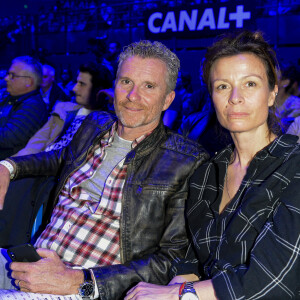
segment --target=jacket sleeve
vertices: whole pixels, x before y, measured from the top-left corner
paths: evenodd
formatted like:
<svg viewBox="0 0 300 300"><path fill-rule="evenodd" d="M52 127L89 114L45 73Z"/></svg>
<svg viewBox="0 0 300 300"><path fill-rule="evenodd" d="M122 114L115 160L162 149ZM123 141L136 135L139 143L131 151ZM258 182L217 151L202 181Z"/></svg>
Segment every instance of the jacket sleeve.
<svg viewBox="0 0 300 300"><path fill-rule="evenodd" d="M38 153L45 150L48 145L49 145L55 140L62 130L64 122L64 121L60 119L58 115L52 115L49 119L40 130L37 131L32 138L28 141L27 145L16 154L13 156L19 156L33 154Z"/></svg>
<svg viewBox="0 0 300 300"><path fill-rule="evenodd" d="M188 193L188 179L187 177L181 187L171 195L166 206L163 223L165 227L156 248L152 253L143 254L139 252L138 257L133 257L133 259L122 264L95 268L93 270L97 283L99 294L101 300L112 300L123 299L128 289L141 281L149 282L157 284L166 284L170 281L169 272L171 266L172 260L178 257L184 257L188 244L188 239L186 234L184 213L185 203ZM148 238L146 236L141 239L142 244L144 239ZM191 168L191 173L194 171ZM146 225L151 227L151 224Z"/></svg>
<svg viewBox="0 0 300 300"><path fill-rule="evenodd" d="M64 160L64 156L66 148L61 149L47 152L42 152L35 154L28 155L8 158L7 160L13 164L15 168L15 175L14 179L24 178L30 176L55 176L59 174L61 164Z"/></svg>
<svg viewBox="0 0 300 300"><path fill-rule="evenodd" d="M25 145L31 136L46 122L47 118L47 112L46 107L43 101L35 97L31 97L26 99L17 106L15 110L13 110L8 120L5 125L0 128L0 148L12 148L17 147L20 145Z"/></svg>

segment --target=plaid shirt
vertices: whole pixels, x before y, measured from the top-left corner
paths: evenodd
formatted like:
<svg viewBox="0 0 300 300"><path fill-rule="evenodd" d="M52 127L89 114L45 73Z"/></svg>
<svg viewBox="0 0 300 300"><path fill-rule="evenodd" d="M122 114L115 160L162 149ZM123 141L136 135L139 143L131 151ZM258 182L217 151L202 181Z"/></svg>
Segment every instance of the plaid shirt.
<svg viewBox="0 0 300 300"><path fill-rule="evenodd" d="M224 186L224 179L233 148L228 147L217 155L212 161L204 165L197 170L191 179L190 190L190 197L187 207L187 216L195 251L201 267L203 278L211 278L218 299L300 299L300 192L300 144L295 144L297 137L289 135L283 135L257 154L251 162L239 189L233 199L222 213L218 212ZM190 265L186 262L178 265L181 269L189 269L190 273L195 263Z"/></svg>
<svg viewBox="0 0 300 300"><path fill-rule="evenodd" d="M105 186L103 192L99 201L96 201L79 185L84 181L92 177L95 171L101 164L104 158L106 147L111 146L116 130L116 122L110 132L106 134L99 144L94 147L88 154L86 161L79 169L71 173L66 183L59 196L59 200L52 214L51 220L42 234L36 242L35 246L54 250L67 264L91 268L97 266L102 266L120 263L119 228L119 223L121 211L121 207L122 193L127 171L127 165L124 165L125 158L116 166L106 180ZM132 149L147 136L144 135L133 142Z"/></svg>

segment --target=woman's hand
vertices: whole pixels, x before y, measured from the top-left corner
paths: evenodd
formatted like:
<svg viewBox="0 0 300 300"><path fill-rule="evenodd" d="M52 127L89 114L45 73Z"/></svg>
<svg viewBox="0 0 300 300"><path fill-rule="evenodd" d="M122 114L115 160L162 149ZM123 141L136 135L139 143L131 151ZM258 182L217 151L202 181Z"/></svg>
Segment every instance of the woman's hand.
<svg viewBox="0 0 300 300"><path fill-rule="evenodd" d="M159 299L170 300L178 300L180 284L171 285L165 286L158 285L142 282L140 282L134 287L130 290L128 292L124 300L155 300Z"/></svg>

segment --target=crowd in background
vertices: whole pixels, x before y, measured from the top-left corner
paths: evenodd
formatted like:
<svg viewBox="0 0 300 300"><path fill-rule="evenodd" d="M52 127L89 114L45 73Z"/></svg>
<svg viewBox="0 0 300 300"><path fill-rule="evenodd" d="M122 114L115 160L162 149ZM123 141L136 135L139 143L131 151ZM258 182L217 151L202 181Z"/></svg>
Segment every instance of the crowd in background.
<svg viewBox="0 0 300 300"><path fill-rule="evenodd" d="M223 190L222 203L216 215L227 218L226 214L236 213L237 217L241 215L236 208L232 208L226 204L236 205L240 198L239 193L245 193L245 201L249 194L246 190L249 183L242 179L244 174L246 179L248 170L254 174L247 175L252 179L256 172L251 166L247 171L248 164L243 164L243 169L233 169L237 166L231 162L241 157L234 152L242 143L237 142L240 133L251 131L252 137L256 135L256 140L252 141L248 137L246 150L252 148L250 152L257 153L261 170L266 172L263 177L259 176L253 180L253 184L268 182L269 187L265 188L266 192L276 192L275 197L281 194L282 183L278 184L278 177L286 179L285 181L295 183L294 179L300 179L296 169L298 164L290 160L288 166L284 164L289 155L284 146L290 144L298 150L297 138L289 135L281 135L281 133L291 133L300 137L300 75L299 66L292 64L281 63L281 71L275 65L271 68L268 64L269 60L262 58L248 50L243 50L241 55L224 53L209 66L209 56L206 55L206 59L201 61L199 76L198 80L194 80L189 72L185 72L187 66L181 65L181 70L178 75L177 86L175 76L169 93L164 94L165 90L169 89L168 80L161 76L160 68L165 71L165 65L158 60L156 56L149 58L131 56L125 58L120 55L121 62L118 66L118 58L123 45L116 41L89 39L89 51L94 54L94 61L76 66L77 71L75 75L69 68L63 68L59 71L55 64L48 61L43 57L33 57L27 56L17 57L13 60L9 69L0 71L2 81L0 83L0 156L2 166L6 168L6 175L12 179L20 175L21 166L24 161L38 170L38 174L33 171L32 175L47 175L47 171L42 174L43 170L29 161L43 157L44 163L51 169L52 162L57 162L57 167L65 159L67 168L70 161L74 165L76 172L70 172L70 183L76 177L85 182L84 175L94 176L93 172L86 171L91 167L96 170L105 159L110 164L108 173L103 177L103 186L92 188L87 199L94 198L96 204L103 189L103 195L115 195L114 190L122 191L117 194L119 202L126 193L127 184L131 178L126 172L130 172L133 165L136 169L136 173L141 173L135 178L143 178L141 184L133 194L132 199L136 196L137 202L128 211L132 212L134 208L139 206L141 202L146 203L149 209L148 201L141 201L141 194L154 199L159 200L153 207L160 213L164 213L164 209L156 209L161 202L159 197L147 194L149 187L145 187L144 182L150 182L145 179L144 165L149 170L154 170L153 161L163 169L162 176L155 178L156 173L148 177L157 181L150 183L152 189L162 177L167 188L170 182L165 181L166 175L175 176L184 170L191 175L190 170L186 169L189 160L187 156L181 157L182 153L191 145L189 152L193 153L191 157L195 156L193 148L200 147L202 152L202 148L195 141L200 143L212 158L211 162L217 161L223 155L227 163L222 162L227 169L223 168L221 180L225 185L214 189L210 187L217 187L217 182L206 184L206 189L210 194L212 190L218 194ZM122 122L129 128L137 129L140 125L135 126L135 120L145 113L151 100L151 95L147 94L151 90L159 91L159 99L164 103L160 106L153 100L151 112L157 110L157 107L167 108L162 115L163 123L160 118L161 111L152 118L160 125L161 131L152 128L142 136L141 141L137 141L141 136L137 135L133 142L127 143L112 149L113 153L109 156L104 155L114 143L127 141L120 135L120 142L114 132L122 126ZM7 193L14 201L5 201L12 205L12 212L18 206L24 204L23 193L15 182L10 187L14 186L13 192L18 194ZM226 126L226 120L231 119L230 114L236 115L245 114L252 115L247 122L243 122L241 131L236 124ZM88 181L87 185L77 189L70 188L70 200L73 196L73 191L78 192L78 199L86 201L80 191L90 191L90 182L98 183L98 177ZM224 112L230 101L234 105L242 102L245 98L247 112L235 111ZM285 178L285 172L272 171L272 175L268 174L272 159L274 168L278 167L277 163L281 164L291 172L291 178ZM39 180L27 178L32 181L23 181L21 186L27 190L42 186ZM143 140L148 141L154 136L151 140L157 145L157 140L161 139L161 143L158 148L159 152L152 151L148 144L142 144ZM258 199L263 209L271 207L260 200L262 193L256 193L257 189L251 186L254 199ZM146 101L145 108L127 106L126 102L140 101ZM139 220L144 226L145 215L150 219L151 214L144 214L146 207L141 209L141 219L132 214L134 220ZM62 180L63 176L58 180L67 186L62 192L60 198L61 203L66 200L65 192L71 185ZM152 155L148 157L144 156L142 168L138 169L136 162L146 151ZM186 193L187 184L183 183L182 191L174 189L173 194L179 199L178 195ZM113 169L120 168L113 179L114 183L110 186L111 181L107 176ZM280 147L281 154L276 158L278 162L274 163L273 147ZM117 253L116 258L112 258L108 264L122 266ZM271 132L271 125L268 116L272 114L272 122L275 122L276 132ZM136 159L135 164L129 165L128 169L124 159ZM93 239L87 236L93 230L86 230L86 237L82 238L94 244ZM295 191L298 185L294 184L293 189L289 191L296 201ZM115 167L115 160L111 164L110 159L115 156L120 165ZM236 146L230 146L216 155L214 154L230 143ZM9 218L8 222L16 224L10 213L5 215ZM171 232L178 232L179 227L183 231L185 227L178 224L176 230L167 230ZM197 175L199 179L207 173L202 169ZM83 157L87 157L86 166L78 159ZM19 288L22 279L15 278L15 283ZM58 222L62 227L63 223L58 219L52 218L52 223ZM290 206L288 201L286 207L296 212L296 207ZM226 250L226 247L231 248L227 244L222 242L226 251L230 254L232 249ZM113 82L117 74L119 74L115 90ZM36 156L23 157L22 155L32 154L42 152ZM42 237L37 242L38 247L42 245L43 239L48 241ZM163 192L159 190L159 195L168 195L171 191ZM218 122L221 118L223 127L228 129L222 130ZM238 196L235 203L231 201L236 192ZM119 247L118 232L114 243ZM67 250L67 238L62 240L62 244L66 242L64 246ZM205 186L195 181L192 186ZM103 135L99 143L100 135L98 131L100 127ZM177 57L176 76L179 68L179 61ZM253 71L257 67L260 71L253 76ZM114 276L124 273L113 270ZM263 118L263 128L269 130L263 131L260 122ZM87 209L88 214L92 214L97 211L91 208L92 213ZM19 218L24 217L28 218L24 211ZM48 226L48 236L52 236L51 230ZM95 233L98 237L101 245L101 234ZM163 224L177 223L166 220ZM210 239L216 236L211 230ZM187 175L182 173L183 178L188 181ZM50 188L53 188L54 183L51 178ZM121 119L115 124L116 115ZM149 80L149 72L155 80ZM251 79L244 80L249 77L256 77L255 81ZM162 123L167 126L174 131L167 130ZM267 160L263 154L269 151ZM19 205L16 205L16 199L19 195ZM275 218L277 207L273 206ZM119 153L118 149L124 149L124 153ZM177 185L181 181L174 177ZM228 182L235 183L233 189ZM235 237L236 231L228 235ZM155 89L162 84L165 88ZM134 153L133 157L127 156L128 153ZM102 253L111 251L103 248ZM246 72L244 62L246 58L247 64ZM193 89L192 82L198 82ZM218 49L217 53L221 53L222 46ZM157 160L153 158L153 152L157 156ZM119 184L119 174L123 181ZM48 188L47 197L52 192ZM119 212L127 212L126 207ZM154 231L153 236L161 236ZM93 1L86 2L80 1L92 5ZM95 265L82 265L89 268ZM212 216L210 212L202 215ZM250 215L249 220L257 218ZM121 114L120 109L124 109L125 113ZM110 122L111 130L106 126ZM183 209L184 205L175 205ZM248 206L241 203L241 208ZM90 141L91 137L98 142ZM139 230L143 226L135 226ZM117 293L120 289L112 289ZM173 156L177 151L180 155ZM38 194L47 195L42 191ZM201 204L208 202L200 200ZM160 228L159 222L154 222ZM252 248L248 245L250 254ZM77 244L74 249L81 247ZM277 116L273 120L273 113ZM285 201L290 197L283 197ZM55 215L59 209L55 208ZM256 106L255 101L261 104ZM215 195L211 196L207 198L212 199ZM250 204L248 209L253 210ZM139 238L138 245L142 244ZM66 213L69 208L65 206ZM163 217L156 218L161 221ZM68 152L65 157L63 152ZM255 229L255 234L260 230ZM141 44L148 41L140 41ZM272 144L269 144L272 136ZM269 199L265 195L263 199ZM212 224L208 220L207 225ZM299 234L291 230L287 230L294 233ZM262 247L264 253L266 247ZM167 277L167 271L163 273ZM178 170L174 171L175 165ZM250 236L249 241L254 239ZM147 265L142 262L141 266ZM133 146L135 140L137 145ZM126 204L130 202L123 200ZM207 52L212 51L211 47ZM132 151L135 146L138 148ZM256 213L262 210L257 209ZM136 252L143 252L141 249ZM71 5L71 0L67 2ZM262 95L261 99L256 99ZM162 135L166 133L166 138ZM288 142L289 138L293 142ZM74 156L78 160L74 161ZM220 224L217 219L216 224ZM160 241L160 245L165 244ZM94 278L99 278L99 274ZM143 120L144 124L149 125ZM181 133L184 137L177 134ZM169 216L168 212L164 215ZM199 200L198 196L194 198ZM79 165L83 166L78 169ZM26 206L31 209L30 205ZM224 216L223 209L226 213ZM120 279L117 284L121 283ZM251 110L255 110L254 114ZM103 150L106 146L107 150ZM6 245L12 241L8 241Z"/></svg>
<svg viewBox="0 0 300 300"><path fill-rule="evenodd" d="M40 33L51 32L82 31L100 29L135 27L135 26L144 25L144 15L145 11L158 8L162 9L167 8L186 7L186 5L211 4L227 2L229 0L198 0L190 1L186 0L162 1L139 1L141 0L126 1L126 4L122 4L118 1L80 0L66 0L68 1L57 0L53 6L41 5L36 15L27 14L0 17L0 29L1 43L5 43L5 41L14 42L19 35L25 32L35 31ZM284 0L280 1L270 0L261 0L256 3L257 10L261 16L273 16L277 14L281 15L297 13L300 9L300 4L299 0Z"/></svg>
<svg viewBox="0 0 300 300"><path fill-rule="evenodd" d="M175 131L201 143L211 155L222 148L231 141L229 137L221 128L218 124L209 93L201 78L201 71L197 83L196 88L192 88L192 77L190 73L182 70L179 74L176 90L176 97L169 109L163 114L163 123ZM276 99L278 122L281 122L283 132L288 131L291 124L290 132L300 136L299 122L300 110L300 74L299 67L291 64L281 64L281 80L279 86L279 91ZM77 102L73 89L76 83L76 78L77 74L73 74L68 67L64 67L58 73L55 67L41 57L41 61L47 68L43 67L43 79L40 91L43 98L47 106L49 116L55 105L56 101L66 101ZM91 50L94 54L95 59L95 63L106 68L114 79L117 71L117 59L122 47L118 41L107 42L106 40L98 41L94 39L90 43ZM0 70L0 91L1 103L8 95L6 88L6 80L7 75L6 70ZM106 107L108 111L113 111L112 98L113 100L113 88L107 94L107 102ZM56 99L51 99L51 106L49 103L49 89L51 85L52 91L56 90ZM183 70L187 68L182 66Z"/></svg>

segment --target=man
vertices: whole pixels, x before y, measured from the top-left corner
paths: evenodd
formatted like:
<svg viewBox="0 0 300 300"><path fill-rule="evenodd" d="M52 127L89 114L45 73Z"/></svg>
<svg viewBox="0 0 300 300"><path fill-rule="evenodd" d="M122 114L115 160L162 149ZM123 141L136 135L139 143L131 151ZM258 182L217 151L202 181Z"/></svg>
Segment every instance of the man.
<svg viewBox="0 0 300 300"><path fill-rule="evenodd" d="M24 147L30 138L46 121L48 116L45 103L43 101L39 91L40 86L42 79L42 68L39 62L32 58L27 56L22 57L18 57L14 59L5 79L9 96L0 102L0 159L6 158L14 154Z"/></svg>
<svg viewBox="0 0 300 300"><path fill-rule="evenodd" d="M38 248L38 252L43 259L35 263L11 263L12 276L23 291L57 294L77 294L79 289L82 295L85 287L89 286L89 291L84 295L104 299L122 299L126 290L141 280L156 283L167 283L169 279L168 274L172 259L184 255L188 242L185 229L184 208L187 192L188 180L194 169L207 159L207 155L199 145L168 130L162 123L161 114L170 105L174 98L179 65L178 57L163 45L157 42L143 41L129 45L120 55L115 90L114 104L117 117L104 112L94 112L85 119L69 145L60 151L45 152L27 157L20 157L1 162L0 171L0 198L2 203L11 176L19 177L28 172L36 175L61 173L50 222L35 244ZM94 292L91 276L97 285ZM74 269L69 267L80 266L85 270Z"/></svg>
<svg viewBox="0 0 300 300"><path fill-rule="evenodd" d="M72 79L72 70L71 72L70 68L64 68L61 70L60 77L60 81L57 83L59 87L63 90L68 97L73 98L74 95L73 94L72 89L74 85L74 83Z"/></svg>
<svg viewBox="0 0 300 300"><path fill-rule="evenodd" d="M52 110L56 102L59 101L63 102L66 101L70 101L70 99L65 93L55 82L55 70L52 66L44 64L42 68L43 68L43 74L41 86L41 92L43 99L47 106L47 107L49 114Z"/></svg>

